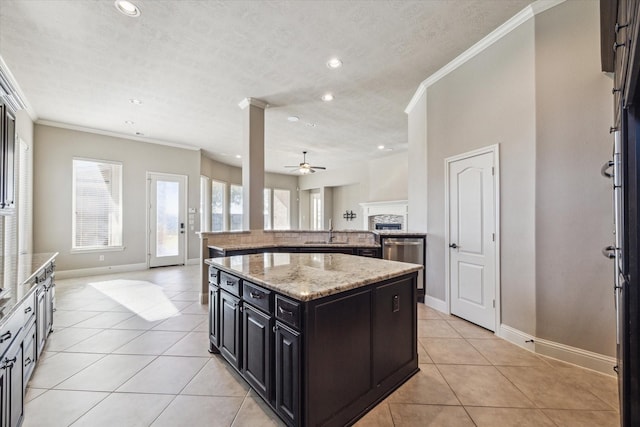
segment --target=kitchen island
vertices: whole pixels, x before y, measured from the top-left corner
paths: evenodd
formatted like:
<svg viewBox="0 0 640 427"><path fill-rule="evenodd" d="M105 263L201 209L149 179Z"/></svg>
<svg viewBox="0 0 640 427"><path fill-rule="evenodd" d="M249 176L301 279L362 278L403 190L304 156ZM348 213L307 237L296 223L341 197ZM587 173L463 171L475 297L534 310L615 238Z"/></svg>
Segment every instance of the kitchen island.
<svg viewBox="0 0 640 427"><path fill-rule="evenodd" d="M352 424L418 371L417 346L416 277L422 266L343 254L277 253L260 254L208 259L210 339L210 352L219 352L242 376L288 426L340 426Z"/></svg>

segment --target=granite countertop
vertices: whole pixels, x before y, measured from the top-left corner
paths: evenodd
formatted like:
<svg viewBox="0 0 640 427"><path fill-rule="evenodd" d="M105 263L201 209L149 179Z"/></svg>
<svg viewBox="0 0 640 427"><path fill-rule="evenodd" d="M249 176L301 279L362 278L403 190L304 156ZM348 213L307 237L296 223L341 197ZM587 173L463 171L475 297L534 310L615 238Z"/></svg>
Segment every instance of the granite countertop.
<svg viewBox="0 0 640 427"><path fill-rule="evenodd" d="M35 284L34 277L39 270L54 260L58 253L50 253L25 254L14 257L0 257L0 268L2 291L0 294L0 323L3 323L6 318L23 302Z"/></svg>
<svg viewBox="0 0 640 427"><path fill-rule="evenodd" d="M423 269L421 265L372 258L341 254L271 253L248 255L206 259L205 263L241 277L299 301L309 301L417 271Z"/></svg>
<svg viewBox="0 0 640 427"><path fill-rule="evenodd" d="M397 230L378 230L374 232L382 237L391 237L412 238L414 237L419 238L426 237L426 233L410 232L403 231Z"/></svg>
<svg viewBox="0 0 640 427"><path fill-rule="evenodd" d="M330 243L323 241L319 241L317 242L293 243L227 243L218 243L210 245L208 247L216 250L227 251L241 250L260 249L272 248L293 247L337 247L356 248L354 247L363 248L381 248L380 244L376 243L358 243L336 242Z"/></svg>

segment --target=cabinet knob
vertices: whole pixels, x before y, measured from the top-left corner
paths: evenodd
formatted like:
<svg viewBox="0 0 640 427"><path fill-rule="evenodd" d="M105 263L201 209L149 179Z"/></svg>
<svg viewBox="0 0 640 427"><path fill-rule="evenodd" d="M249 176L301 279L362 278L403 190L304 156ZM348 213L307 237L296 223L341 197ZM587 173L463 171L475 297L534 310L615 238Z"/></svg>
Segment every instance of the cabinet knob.
<svg viewBox="0 0 640 427"><path fill-rule="evenodd" d="M11 331L8 331L6 332L0 336L0 343L2 343L8 340L12 337Z"/></svg>

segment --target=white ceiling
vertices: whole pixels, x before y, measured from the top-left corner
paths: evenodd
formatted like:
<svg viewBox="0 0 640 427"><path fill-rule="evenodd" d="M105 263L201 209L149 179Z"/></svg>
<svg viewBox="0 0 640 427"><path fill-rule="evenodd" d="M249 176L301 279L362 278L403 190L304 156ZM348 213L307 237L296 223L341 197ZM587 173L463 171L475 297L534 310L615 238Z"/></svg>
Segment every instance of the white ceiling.
<svg viewBox="0 0 640 427"><path fill-rule="evenodd" d="M286 173L284 165L301 163L302 151L307 149L309 163L335 168L344 167L353 162L407 150L407 119L404 111L420 82L528 5L530 0L441 0L293 1L133 0L141 8L141 16L133 19L116 12L113 0L0 0L0 54L21 88L37 119L118 133L130 137L139 131L148 139L203 148L208 156L229 164L241 165L234 156L241 153L242 112L237 104L245 97L257 98L271 104L265 114L266 170ZM325 64L333 55L342 59L344 67L331 71ZM326 91L334 94L335 100L326 104L319 99ZM380 143L395 150L382 152L376 148ZM291 114L301 118L295 124L286 120ZM142 99L143 105L131 105L130 98Z"/></svg>

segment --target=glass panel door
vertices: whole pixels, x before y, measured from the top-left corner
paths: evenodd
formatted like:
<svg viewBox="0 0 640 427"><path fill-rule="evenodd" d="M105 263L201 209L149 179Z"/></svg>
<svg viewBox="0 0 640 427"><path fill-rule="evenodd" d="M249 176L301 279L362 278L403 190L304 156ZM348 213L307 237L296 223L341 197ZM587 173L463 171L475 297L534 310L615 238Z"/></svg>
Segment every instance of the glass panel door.
<svg viewBox="0 0 640 427"><path fill-rule="evenodd" d="M158 174L150 173L149 178L150 187L149 189L150 209L149 213L150 239L149 245L150 267L185 264L185 198L186 176Z"/></svg>

